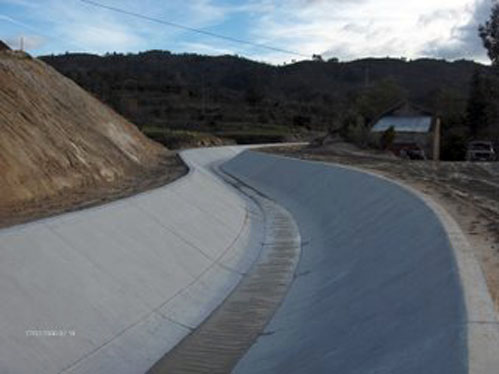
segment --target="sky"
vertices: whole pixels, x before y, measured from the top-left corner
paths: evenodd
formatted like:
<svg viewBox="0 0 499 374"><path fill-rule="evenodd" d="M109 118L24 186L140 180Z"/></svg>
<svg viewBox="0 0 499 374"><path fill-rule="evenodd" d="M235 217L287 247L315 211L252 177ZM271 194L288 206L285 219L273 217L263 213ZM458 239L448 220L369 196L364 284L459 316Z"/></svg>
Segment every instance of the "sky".
<svg viewBox="0 0 499 374"><path fill-rule="evenodd" d="M82 52L102 54L109 52L129 53L155 49L212 55L235 54L259 61L278 64L305 59L319 53L324 59L335 58L345 61L368 57L404 57L410 59L428 57L452 60L465 58L488 64L486 53L477 34L478 25L487 21L494 0L420 0L416 1L384 0L135 0L92 0L102 4L192 28L298 53L298 55L238 43L184 30L95 7L80 0L0 0L0 38L16 49L23 37L26 51L34 55L55 54L70 52Z"/></svg>

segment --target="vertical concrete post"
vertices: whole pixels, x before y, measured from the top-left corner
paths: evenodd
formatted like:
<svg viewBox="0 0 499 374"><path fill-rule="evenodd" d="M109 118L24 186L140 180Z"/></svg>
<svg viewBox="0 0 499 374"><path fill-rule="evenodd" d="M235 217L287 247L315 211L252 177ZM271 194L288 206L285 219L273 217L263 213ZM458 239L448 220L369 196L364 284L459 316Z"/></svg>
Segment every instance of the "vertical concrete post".
<svg viewBox="0 0 499 374"><path fill-rule="evenodd" d="M440 152L441 132L441 121L440 117L436 117L434 130L433 137L433 160L435 161L439 161L440 159Z"/></svg>

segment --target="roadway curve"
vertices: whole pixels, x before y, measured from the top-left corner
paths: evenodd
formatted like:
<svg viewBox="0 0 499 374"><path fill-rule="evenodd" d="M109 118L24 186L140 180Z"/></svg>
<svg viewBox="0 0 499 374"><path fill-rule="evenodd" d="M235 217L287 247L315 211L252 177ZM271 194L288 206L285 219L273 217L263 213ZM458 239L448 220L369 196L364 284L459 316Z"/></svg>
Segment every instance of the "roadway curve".
<svg viewBox="0 0 499 374"><path fill-rule="evenodd" d="M223 170L241 180L280 204L292 214L299 227L303 248L295 279L284 301L263 334L238 364L234 373L397 373L426 374L495 373L498 369L498 355L497 324L486 289L478 298L463 297L462 277L465 289L470 288L470 276L460 276L460 270L471 275L474 292L485 285L479 269L468 257L469 264L457 264L456 255L441 221L427 204L405 188L377 177L357 171L319 163L307 162L249 151L241 154L224 165ZM471 311L487 307L490 320L481 321L488 329L475 335L468 330L474 330Z"/></svg>

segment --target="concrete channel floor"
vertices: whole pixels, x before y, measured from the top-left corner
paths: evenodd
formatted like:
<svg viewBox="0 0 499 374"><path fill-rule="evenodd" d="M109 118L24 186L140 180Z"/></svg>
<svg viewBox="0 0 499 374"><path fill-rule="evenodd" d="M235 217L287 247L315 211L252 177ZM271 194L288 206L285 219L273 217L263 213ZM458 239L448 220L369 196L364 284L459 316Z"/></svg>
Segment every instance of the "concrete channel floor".
<svg viewBox="0 0 499 374"><path fill-rule="evenodd" d="M462 260L448 240L459 235L458 229L450 231L424 201L402 187L368 174L329 165L299 161L249 151L239 154L244 148L226 147L183 152L192 170L187 177L169 186L108 205L0 231L0 368L0 373L143 373L166 352L175 347L184 336L202 335L201 343L231 349L229 366L213 366L218 373L236 365L235 373L406 373L497 374L499 365L497 323L479 267L470 254ZM270 279L272 270L251 284L251 264L265 263L265 251L260 249L265 229L254 200L240 194L216 177L207 165L236 156L221 167L228 174L278 205L276 233L283 221L296 222L301 243L301 258L296 265L296 237L289 241L293 250L277 294L284 299L281 304L274 299L267 311L278 310L266 326L270 314L259 320L260 334L251 329L251 344L232 348L230 338L213 344L213 332L218 333L217 313L233 296L231 319L239 310L233 306L251 301L240 299L237 290L247 286L257 294L261 279ZM43 338L25 335L27 329L74 329L76 335L63 338ZM210 367L202 359L194 364L194 372L207 372ZM195 344L195 351L209 353L211 349ZM241 319L233 319L235 335ZM207 325L209 334L198 333ZM289 270L296 270L290 280Z"/></svg>
<svg viewBox="0 0 499 374"><path fill-rule="evenodd" d="M190 168L188 175L166 186L111 203L0 230L0 373L19 374L88 374L105 373L136 374L143 373L209 316L240 281L259 255L263 226L254 203L218 178L205 166L213 161L232 157L240 150L229 148L220 149L200 149L182 152Z"/></svg>
<svg viewBox="0 0 499 374"><path fill-rule="evenodd" d="M299 227L303 248L295 279L283 303L257 342L236 366L235 373L354 373L459 374L468 372L467 331L467 315L456 262L447 234L433 211L417 197L396 185L364 173L316 163L310 163L253 152L244 152L224 165L223 169L273 199L291 212Z"/></svg>
<svg viewBox="0 0 499 374"><path fill-rule="evenodd" d="M221 374L230 372L238 361L251 346L262 332L284 297L293 279L300 252L301 242L296 224L292 216L286 210L235 180L228 181L256 202L261 209L264 220L264 240L261 244L260 256L235 289L219 307L201 325L161 359L149 370L147 374L169 374L173 373L192 374Z"/></svg>

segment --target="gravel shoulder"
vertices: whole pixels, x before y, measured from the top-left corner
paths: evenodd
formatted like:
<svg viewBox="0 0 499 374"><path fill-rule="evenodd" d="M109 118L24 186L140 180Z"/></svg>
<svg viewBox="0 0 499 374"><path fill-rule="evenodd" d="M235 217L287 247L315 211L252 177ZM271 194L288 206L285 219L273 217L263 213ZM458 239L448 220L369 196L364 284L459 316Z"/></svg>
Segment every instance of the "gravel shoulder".
<svg viewBox="0 0 499 374"><path fill-rule="evenodd" d="M497 311L499 311L499 163L438 162L401 160L388 155L355 149L350 145L340 143L314 148L305 146L265 148L259 151L273 153L296 158L341 164L367 170L397 180L414 188L432 199L443 207L460 226L473 248L487 279L487 283Z"/></svg>

